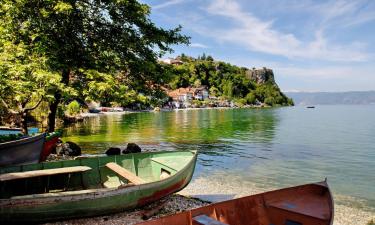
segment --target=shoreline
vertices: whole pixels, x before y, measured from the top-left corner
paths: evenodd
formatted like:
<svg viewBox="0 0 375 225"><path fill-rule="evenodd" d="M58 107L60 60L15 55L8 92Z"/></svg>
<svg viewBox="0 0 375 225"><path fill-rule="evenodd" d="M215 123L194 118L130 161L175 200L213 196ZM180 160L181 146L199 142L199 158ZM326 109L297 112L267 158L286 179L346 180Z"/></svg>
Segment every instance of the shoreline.
<svg viewBox="0 0 375 225"><path fill-rule="evenodd" d="M127 224L131 225L165 216L200 207L216 202L223 201L273 190L269 188L260 188L255 184L248 182L239 184L222 180L213 180L209 178L199 177L192 180L187 187L180 191L146 206L113 214L84 218L80 218L44 223L47 225L93 225L106 224L110 225L115 224ZM374 212L352 207L351 207L336 203L334 209L334 220L333 225L366 225L371 220L375 219L375 215ZM144 213L159 207L161 209L147 219L143 219Z"/></svg>
<svg viewBox="0 0 375 225"><path fill-rule="evenodd" d="M136 113L149 112L156 112L154 113L161 112L187 111L202 110L212 110L217 109L221 110L234 109L261 109L278 108L276 107L260 107L250 106L248 107L212 107L192 108L183 108L169 109L161 108L160 111L156 111L152 109L146 110L126 110L118 112L107 112L93 113L87 112L79 114L82 118L87 118L99 116L121 115Z"/></svg>

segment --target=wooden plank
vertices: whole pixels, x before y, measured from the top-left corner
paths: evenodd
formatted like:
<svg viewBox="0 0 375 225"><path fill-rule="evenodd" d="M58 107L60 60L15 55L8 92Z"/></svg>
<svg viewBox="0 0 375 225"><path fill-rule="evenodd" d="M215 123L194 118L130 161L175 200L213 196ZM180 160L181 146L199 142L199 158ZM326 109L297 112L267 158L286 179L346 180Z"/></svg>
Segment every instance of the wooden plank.
<svg viewBox="0 0 375 225"><path fill-rule="evenodd" d="M115 163L111 162L106 164L106 167L110 169L117 174L131 182L131 183L136 184L136 185L145 183L145 181L130 171L122 167Z"/></svg>
<svg viewBox="0 0 375 225"><path fill-rule="evenodd" d="M73 167L67 167L52 169L37 170L22 172L18 172L1 174L0 177L0 181L6 181L20 179L30 178L34 177L47 176L60 174L71 173L83 172L86 171L91 170L91 168L87 166L75 166Z"/></svg>
<svg viewBox="0 0 375 225"><path fill-rule="evenodd" d="M195 216L193 219L193 221L196 223L194 224L205 225L229 225L224 223L223 223L212 218L206 215L198 215L200 216Z"/></svg>

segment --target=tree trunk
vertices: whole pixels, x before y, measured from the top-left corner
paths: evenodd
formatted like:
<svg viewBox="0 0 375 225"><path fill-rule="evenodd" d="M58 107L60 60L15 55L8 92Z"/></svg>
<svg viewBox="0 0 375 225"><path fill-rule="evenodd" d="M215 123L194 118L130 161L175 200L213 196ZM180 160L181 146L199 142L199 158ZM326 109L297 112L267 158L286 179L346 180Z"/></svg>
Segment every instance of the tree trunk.
<svg viewBox="0 0 375 225"><path fill-rule="evenodd" d="M54 95L55 99L54 100L50 105L50 111L48 117L48 132L54 132L55 130L55 125L56 117L58 106L61 100L61 95L60 90L56 90L56 92ZM66 85L66 86L69 85L69 81L70 69L64 69L62 72L62 83Z"/></svg>
<svg viewBox="0 0 375 225"><path fill-rule="evenodd" d="M22 112L20 113L21 117L21 128L22 132L24 135L28 135L27 120L27 112Z"/></svg>
<svg viewBox="0 0 375 225"><path fill-rule="evenodd" d="M60 102L61 98L61 94L58 92L56 92L54 97L55 97L54 101L49 105L50 112L48 116L48 132L54 132L55 130L56 115L58 106Z"/></svg>

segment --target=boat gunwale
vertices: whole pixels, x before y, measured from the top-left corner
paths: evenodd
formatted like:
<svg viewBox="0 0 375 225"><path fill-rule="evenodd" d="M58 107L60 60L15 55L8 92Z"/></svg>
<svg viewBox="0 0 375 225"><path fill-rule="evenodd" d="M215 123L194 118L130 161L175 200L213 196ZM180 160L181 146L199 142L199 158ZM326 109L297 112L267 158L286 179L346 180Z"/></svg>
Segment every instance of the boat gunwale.
<svg viewBox="0 0 375 225"><path fill-rule="evenodd" d="M325 178L325 179L322 183L325 185L328 190L330 199L330 206L332 210L330 211L331 215L331 218L330 225L333 225L334 219L334 211L335 213L334 204L334 200L331 189L330 188L327 181L327 178Z"/></svg>
<svg viewBox="0 0 375 225"><path fill-rule="evenodd" d="M333 225L334 219L334 201L332 192L328 184L328 180L329 179L325 178L326 179L320 182L314 183L317 185L323 186L327 188L329 195L329 205L332 210L330 210L331 216L330 225Z"/></svg>
<svg viewBox="0 0 375 225"><path fill-rule="evenodd" d="M35 205L39 205L55 203L57 199L59 203L64 202L70 202L84 200L93 200L99 198L110 197L130 193L142 189L150 189L161 184L171 181L177 177L181 174L185 172L195 164L198 154L197 150L192 150L190 151L174 151L154 152L150 152L150 154L159 154L175 152L188 152L192 153L191 159L183 168L179 170L173 175L164 179L160 179L156 181L146 183L138 185L123 187L120 186L115 188L99 188L100 191L80 194L75 194L73 190L70 193L66 194L63 192L55 194L62 194L58 196L42 196L34 198L21 198L13 199L9 198L5 199L0 199L0 207L8 207L21 206L27 204ZM186 185L180 188L180 190L184 188L190 182L186 182ZM141 154L143 153L133 153L127 155ZM76 192L82 191L81 189Z"/></svg>
<svg viewBox="0 0 375 225"><path fill-rule="evenodd" d="M14 140L6 142L0 143L0 152L2 149L6 149L8 147L17 146L27 144L34 141L38 141L45 138L45 133L43 133L36 135Z"/></svg>

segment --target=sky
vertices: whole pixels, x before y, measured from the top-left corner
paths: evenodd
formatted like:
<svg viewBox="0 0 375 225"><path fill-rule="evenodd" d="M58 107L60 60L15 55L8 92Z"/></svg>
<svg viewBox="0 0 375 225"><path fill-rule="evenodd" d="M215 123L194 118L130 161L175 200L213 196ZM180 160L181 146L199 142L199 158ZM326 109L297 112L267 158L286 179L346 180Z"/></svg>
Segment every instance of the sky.
<svg viewBox="0 0 375 225"><path fill-rule="evenodd" d="M251 68L267 67L273 69L276 81L283 91L360 91L375 90L375 0L337 0L333 1L303 0L168 0L140 0L151 6L151 19L157 26L170 29L181 25L183 34L191 37L189 46L173 46L174 52L164 57L174 57L183 53L195 57L203 54L210 55L216 60L228 62L232 64Z"/></svg>

